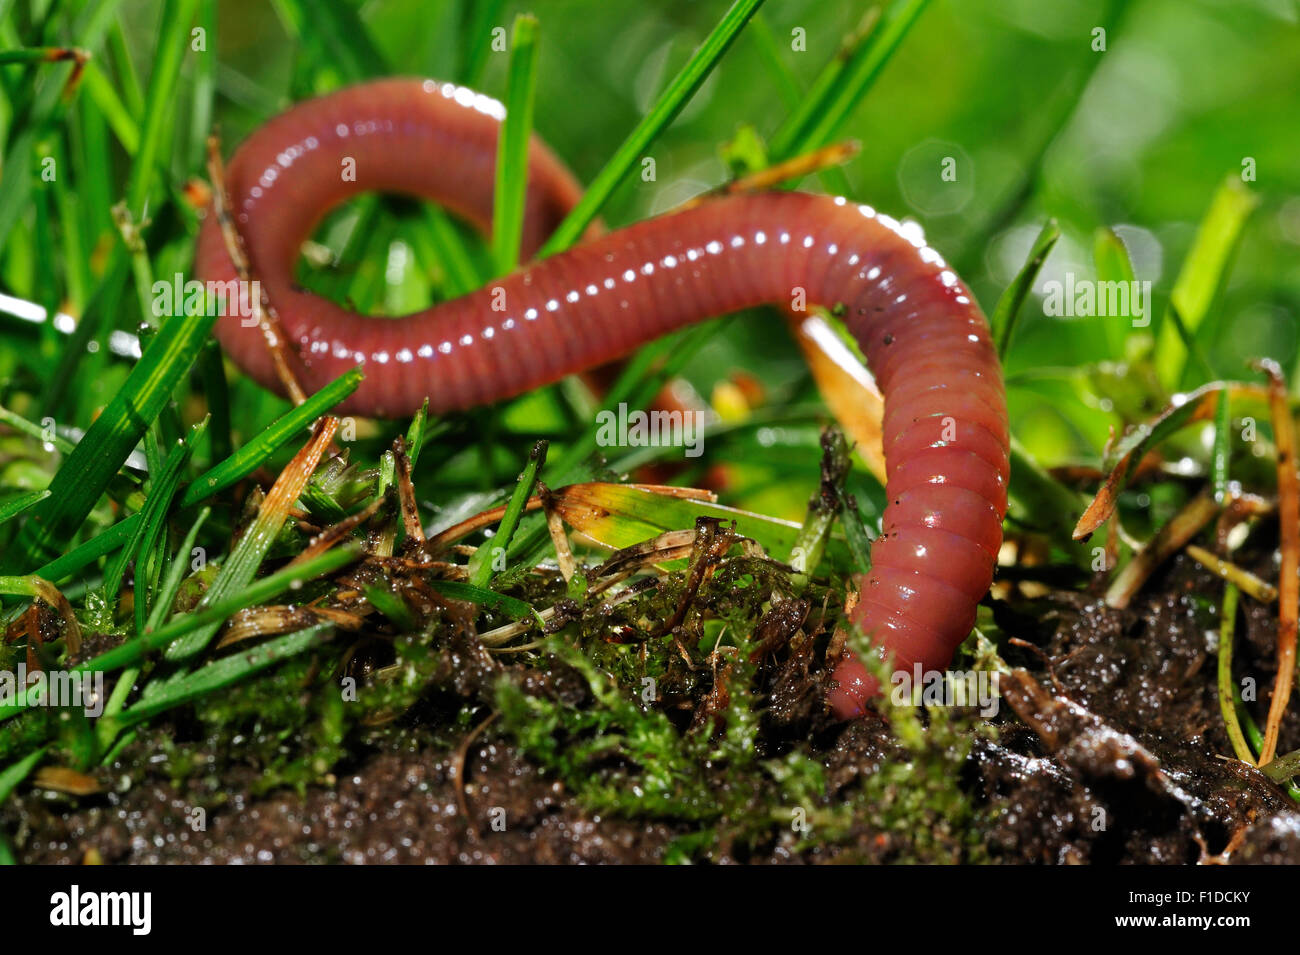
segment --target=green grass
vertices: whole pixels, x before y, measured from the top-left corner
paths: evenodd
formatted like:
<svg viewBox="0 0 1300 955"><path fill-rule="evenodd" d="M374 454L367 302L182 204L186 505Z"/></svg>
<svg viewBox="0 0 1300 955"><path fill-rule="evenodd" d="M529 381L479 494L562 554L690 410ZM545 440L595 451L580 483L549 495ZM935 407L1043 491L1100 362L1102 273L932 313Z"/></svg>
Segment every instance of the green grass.
<svg viewBox="0 0 1300 955"><path fill-rule="evenodd" d="M510 62L505 100L506 116L499 139L492 224L492 249L497 275L505 275L514 270L519 260L527 188L528 146L532 137L539 37L538 20L531 16L519 16L515 20L511 37Z"/></svg>

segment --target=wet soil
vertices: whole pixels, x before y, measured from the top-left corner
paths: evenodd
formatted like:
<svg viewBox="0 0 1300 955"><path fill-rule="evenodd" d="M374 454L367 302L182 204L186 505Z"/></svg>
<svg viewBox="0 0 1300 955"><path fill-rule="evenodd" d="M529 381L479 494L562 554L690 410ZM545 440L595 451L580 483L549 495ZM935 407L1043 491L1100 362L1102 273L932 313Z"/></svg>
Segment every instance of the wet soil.
<svg viewBox="0 0 1300 955"><path fill-rule="evenodd" d="M1218 581L1193 562L1179 556L1124 611L1107 608L1100 597L1063 590L995 602L994 619L1007 638L998 649L1013 671L1002 680L1004 701L997 716L971 730L970 752L957 785L976 809L978 856L954 844L955 858L1004 863L1300 863L1300 815L1288 794L1256 770L1232 759L1215 692ZM457 791L458 745L412 737L340 762L326 782L262 792L257 773L237 765L180 779L156 753L157 738L145 734L98 775L104 792L81 798L29 788L0 809L0 822L21 862L51 863L655 863L692 829L685 823L604 816L585 810L563 784L542 773L498 727L488 726L465 750L463 804ZM768 680L776 735L825 766L829 805L902 756L889 728L877 718L837 727L807 710L825 673L789 665ZM887 862L911 857L921 835L863 819L825 844L775 828L770 839L735 848L723 841L708 853L709 861L764 863L843 861ZM1250 708L1262 722L1272 681L1274 609L1244 599L1236 651L1238 679L1252 677L1260 690ZM1293 708L1282 731L1280 753L1300 747L1300 720ZM949 838L938 831L926 834L928 845Z"/></svg>

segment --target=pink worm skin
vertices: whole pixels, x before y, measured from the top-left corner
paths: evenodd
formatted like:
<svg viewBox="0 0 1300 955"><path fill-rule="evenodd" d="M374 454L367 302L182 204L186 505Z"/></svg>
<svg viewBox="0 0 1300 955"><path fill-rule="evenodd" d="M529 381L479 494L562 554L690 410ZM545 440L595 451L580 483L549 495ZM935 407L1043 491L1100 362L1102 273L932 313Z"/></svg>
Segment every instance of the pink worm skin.
<svg viewBox="0 0 1300 955"><path fill-rule="evenodd" d="M921 239L889 217L842 199L793 192L728 197L629 226L522 269L471 294L398 319L370 319L295 287L292 275L302 242L331 207L362 191L400 192L438 201L485 229L490 224L500 104L460 87L424 80L383 80L302 103L259 128L236 152L226 172L230 201L256 277L278 312L302 384L310 393L364 361L366 378L340 411L387 417L413 414L427 397L434 413L463 409L514 395L611 360L683 325L763 303L788 303L801 287L808 302L833 307L859 342L885 398L884 437L889 502L852 617L881 655L893 653L896 671L943 669L974 623L977 604L991 584L1006 505L1008 430L1001 372L985 319L962 282ZM531 255L581 194L579 185L543 145L532 143L523 255ZM261 332L230 315L218 321L217 335L231 357L263 386L279 389ZM859 659L847 653L837 666L828 702L839 718L858 716L880 688ZM208 281L236 278L212 214L198 238L197 270ZM355 180L343 176L347 158L354 162Z"/></svg>

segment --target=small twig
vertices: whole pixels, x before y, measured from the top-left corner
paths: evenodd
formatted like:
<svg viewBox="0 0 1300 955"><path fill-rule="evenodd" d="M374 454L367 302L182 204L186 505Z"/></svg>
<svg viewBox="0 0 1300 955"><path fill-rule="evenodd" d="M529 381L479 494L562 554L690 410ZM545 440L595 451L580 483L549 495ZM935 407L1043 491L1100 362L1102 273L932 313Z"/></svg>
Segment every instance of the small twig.
<svg viewBox="0 0 1300 955"><path fill-rule="evenodd" d="M252 288L252 271L243 242L231 212L229 196L226 189L224 165L221 158L219 137L215 133L207 139L209 177L212 181L213 206L226 248L239 280ZM291 369L282 328L273 306L260 295L249 295L253 310L277 373L286 394L295 405L301 405L306 399L305 392Z"/></svg>
<svg viewBox="0 0 1300 955"><path fill-rule="evenodd" d="M1185 552L1212 573L1233 584L1253 598L1265 604L1277 599L1277 588L1236 564L1215 555L1206 549L1194 544L1188 544Z"/></svg>
<svg viewBox="0 0 1300 955"><path fill-rule="evenodd" d="M407 453L403 437L399 436L394 441L393 446L397 475L397 486L404 527L408 538L422 544L425 542L425 534L419 518L418 509L412 480L410 459Z"/></svg>
<svg viewBox="0 0 1300 955"><path fill-rule="evenodd" d="M1107 592L1106 601L1110 606L1121 609L1127 607L1132 598L1158 566L1170 556L1178 551L1214 518L1219 508L1209 490L1203 490L1170 519L1118 575Z"/></svg>
<svg viewBox="0 0 1300 955"><path fill-rule="evenodd" d="M576 573L577 567L560 514L554 507L551 492L540 480L537 486L545 514L549 534L556 552L557 564L567 585Z"/></svg>
<svg viewBox="0 0 1300 955"><path fill-rule="evenodd" d="M458 748L454 757L451 768L458 806L466 821L467 826L476 839L481 836L470 815L465 793L467 756L472 742L497 718L498 713L494 711L467 735Z"/></svg>
<svg viewBox="0 0 1300 955"><path fill-rule="evenodd" d="M386 498L378 496L374 501L355 514L349 516L324 530L310 540L306 548L293 558L287 566L292 566L312 559L327 551L344 538L355 528L369 519L378 511Z"/></svg>

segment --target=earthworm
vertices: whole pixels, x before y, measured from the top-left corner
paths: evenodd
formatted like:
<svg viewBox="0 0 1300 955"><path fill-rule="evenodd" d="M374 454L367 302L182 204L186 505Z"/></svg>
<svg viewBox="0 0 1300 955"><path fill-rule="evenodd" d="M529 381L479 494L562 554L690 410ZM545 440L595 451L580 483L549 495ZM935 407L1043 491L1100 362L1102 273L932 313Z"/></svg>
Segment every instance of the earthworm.
<svg viewBox="0 0 1300 955"><path fill-rule="evenodd" d="M943 669L974 624L977 603L989 588L1001 540L1009 466L1009 437L1001 371L986 322L968 289L914 228L847 199L795 192L727 196L619 229L532 264L469 295L397 319L368 318L294 286L299 247L330 208L364 190L411 194L441 203L486 231L490 228L497 136L505 110L492 99L448 83L400 79L371 82L299 104L260 127L236 151L226 172L230 204L256 277L276 309L302 383L311 392L363 361L367 377L339 411L386 417L413 414L428 397L432 413L460 410L514 395L619 357L681 326L748 307L804 300L830 308L855 336L885 398L883 427L888 503L852 615L879 654L892 654L896 671ZM522 254L531 256L577 200L581 187L544 145L531 143ZM217 337L237 364L265 387L279 388L260 330L229 314L218 321ZM859 715L880 688L861 661L846 653L834 671L828 703L841 719ZM198 237L197 270L208 281L231 281L235 274L212 214Z"/></svg>

